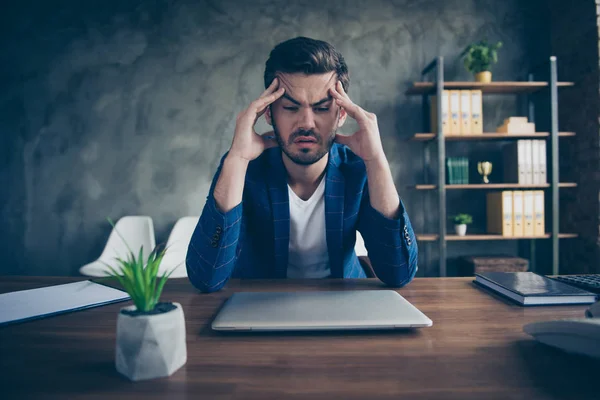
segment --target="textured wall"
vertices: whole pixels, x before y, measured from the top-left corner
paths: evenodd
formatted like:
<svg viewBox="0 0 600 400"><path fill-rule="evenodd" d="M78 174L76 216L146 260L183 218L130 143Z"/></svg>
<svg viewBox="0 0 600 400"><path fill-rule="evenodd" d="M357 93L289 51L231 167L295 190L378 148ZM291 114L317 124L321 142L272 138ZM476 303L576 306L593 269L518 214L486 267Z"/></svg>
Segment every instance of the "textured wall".
<svg viewBox="0 0 600 400"><path fill-rule="evenodd" d="M211 177L223 152L228 150L237 113L260 93L264 63L271 48L278 42L301 34L329 41L343 53L349 65L352 81L350 95L356 102L378 115L385 148L398 186L405 198L417 230L423 230L423 194L404 192L404 186L420 182L421 144L404 141L420 129L420 99L403 96L406 88L434 56L443 55L448 63L446 79L470 79L456 57L468 42L486 37L506 43L494 75L497 80L523 79L528 67L527 51L528 29L538 23L535 12L524 10L517 0L422 0L318 2L308 1L107 1L90 5L85 2L22 2L3 8L1 41L0 108L0 185L2 274L74 275L80 266L98 257L110 230L105 218L134 214L153 216L159 242L165 240L177 217L200 214ZM486 130L493 130L506 116L515 115L517 103L511 96L486 100L484 107ZM514 250L514 243L465 245L464 251L493 250ZM456 146L452 151L461 156L478 149ZM464 198L450 201L449 211L462 208ZM450 244L449 254L461 251L460 244ZM422 265L420 275L436 273Z"/></svg>
<svg viewBox="0 0 600 400"><path fill-rule="evenodd" d="M575 82L573 89L567 89L559 91L559 126L567 126L577 134L576 138L560 140L561 179L577 182L578 188L560 191L561 212L560 230L579 233L579 238L574 240L563 240L560 247L561 273L600 273L600 267L600 127L599 120L600 100L599 57L600 17L597 13L600 9L599 1L588 0L576 2L569 5L561 1L550 0L551 38L551 50L558 60L559 79L567 79Z"/></svg>

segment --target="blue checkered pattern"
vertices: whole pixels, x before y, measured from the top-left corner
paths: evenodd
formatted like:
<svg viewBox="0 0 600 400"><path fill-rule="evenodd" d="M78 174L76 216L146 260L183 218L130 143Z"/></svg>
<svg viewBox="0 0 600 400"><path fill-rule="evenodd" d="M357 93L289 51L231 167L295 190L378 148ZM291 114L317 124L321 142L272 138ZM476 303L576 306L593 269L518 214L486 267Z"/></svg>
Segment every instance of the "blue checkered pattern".
<svg viewBox="0 0 600 400"><path fill-rule="evenodd" d="M279 148L270 148L248 165L242 202L225 214L217 209L213 195L214 187L222 167L224 156L213 180L205 206L189 245L186 261L188 276L193 285L205 293L220 290L231 277L239 278L276 279L285 278L287 273L290 221L286 171ZM363 237L373 269L380 280L393 287L401 287L411 281L417 270L418 251L416 238L403 203L398 218L390 220L370 206L365 163L345 146L334 144L330 152L326 174L325 198L326 237L332 278L362 278L366 276L354 251L357 229Z"/></svg>

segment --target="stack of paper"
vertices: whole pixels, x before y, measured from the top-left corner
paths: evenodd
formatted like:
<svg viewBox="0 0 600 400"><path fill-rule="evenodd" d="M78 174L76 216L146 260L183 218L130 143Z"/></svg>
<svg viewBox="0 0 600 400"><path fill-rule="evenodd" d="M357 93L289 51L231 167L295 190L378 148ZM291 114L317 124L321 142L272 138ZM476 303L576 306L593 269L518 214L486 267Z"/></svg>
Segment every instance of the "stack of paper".
<svg viewBox="0 0 600 400"><path fill-rule="evenodd" d="M497 128L497 133L509 133L507 134L516 133L520 134L531 133L535 133L535 124L528 122L527 117L512 117L505 119L503 125Z"/></svg>

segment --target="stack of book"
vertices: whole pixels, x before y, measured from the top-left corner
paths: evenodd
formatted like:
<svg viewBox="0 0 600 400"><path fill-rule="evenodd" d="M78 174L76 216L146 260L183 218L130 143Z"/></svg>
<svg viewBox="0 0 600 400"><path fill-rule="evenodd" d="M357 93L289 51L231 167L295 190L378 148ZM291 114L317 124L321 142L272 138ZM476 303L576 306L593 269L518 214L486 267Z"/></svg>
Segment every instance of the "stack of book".
<svg viewBox="0 0 600 400"><path fill-rule="evenodd" d="M448 157L446 160L447 180L447 184L469 184L469 162L468 158L464 157Z"/></svg>
<svg viewBox="0 0 600 400"><path fill-rule="evenodd" d="M510 237L537 237L545 235L544 191L538 190L536 191L504 191L487 193L487 229L488 233L499 234Z"/></svg>
<svg viewBox="0 0 600 400"><path fill-rule="evenodd" d="M483 133L482 102L482 90L444 90L442 94L442 108L438 114L437 107L437 96L431 96L431 113L430 118L432 131L437 133L437 119L439 114L442 120L442 131L443 135L466 135L479 134Z"/></svg>

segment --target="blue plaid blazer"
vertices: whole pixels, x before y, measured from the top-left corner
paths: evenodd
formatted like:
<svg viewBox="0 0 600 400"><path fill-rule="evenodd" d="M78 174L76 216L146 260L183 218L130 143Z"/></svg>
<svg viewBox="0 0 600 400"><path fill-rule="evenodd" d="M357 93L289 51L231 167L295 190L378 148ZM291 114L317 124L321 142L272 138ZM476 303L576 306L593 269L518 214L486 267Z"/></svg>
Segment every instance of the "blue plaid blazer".
<svg viewBox="0 0 600 400"><path fill-rule="evenodd" d="M246 176L242 202L226 214L218 210L213 196L214 188L223 165L224 155L213 179L206 203L191 239L186 258L188 276L193 285L204 292L216 291L222 288L231 277L271 279L286 278L287 274L290 221L286 170L283 163L281 150L277 147L266 150L259 158L249 163ZM373 269L380 280L393 287L401 287L411 281L417 270L418 247L414 232L402 201L400 205L400 211L396 219L389 219L371 207L368 190L366 169L363 161L345 146L334 144L330 152L325 178L325 202L326 236L332 278L362 278L366 276L354 251L357 229L363 237Z"/></svg>

